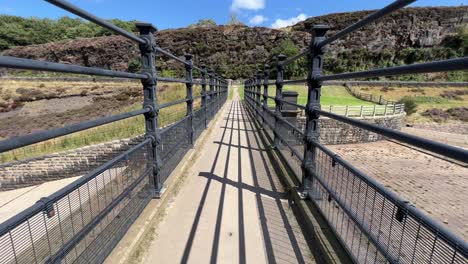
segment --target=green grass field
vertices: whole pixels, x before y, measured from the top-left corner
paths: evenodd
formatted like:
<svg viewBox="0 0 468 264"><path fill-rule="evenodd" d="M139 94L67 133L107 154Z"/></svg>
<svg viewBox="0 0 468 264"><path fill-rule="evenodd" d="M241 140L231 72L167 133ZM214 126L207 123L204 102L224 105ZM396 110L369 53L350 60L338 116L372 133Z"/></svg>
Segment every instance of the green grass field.
<svg viewBox="0 0 468 264"><path fill-rule="evenodd" d="M347 105L352 106L369 105L373 105L373 103L361 100L352 96L347 91L344 86L322 86L321 103L322 106L337 105ZM307 87L303 85L287 85L283 87L283 91L294 91L298 92L298 104L305 105L307 101ZM275 96L276 90L275 86L268 89L269 96ZM239 92L242 99L244 95L244 88L239 88ZM269 99L268 105L274 106L274 100Z"/></svg>
<svg viewBox="0 0 468 264"><path fill-rule="evenodd" d="M351 106L356 105L373 105L373 103L361 100L352 96L343 86L323 86L321 90L322 91L321 96L321 105L327 106L330 105L347 105ZM305 105L307 101L307 86L301 85L287 85L283 87L283 91L295 91L299 93L298 100L298 104ZM273 95L276 89L272 89L272 93Z"/></svg>
<svg viewBox="0 0 468 264"><path fill-rule="evenodd" d="M434 122L434 120L429 117L421 115L424 112L429 109L437 109L446 110L452 108L457 108L468 107L468 91L463 95L459 95L457 99L453 98L444 98L442 93L447 93L461 91L467 91L468 88L464 87L422 87L418 88L412 87L392 87L385 89L382 87L375 87L357 86L356 89L360 92L377 96L382 95L385 99L397 101L405 97L411 97L417 105L416 113L409 115L406 120L409 122L418 122L422 123L427 122ZM446 120L450 122L454 120Z"/></svg>

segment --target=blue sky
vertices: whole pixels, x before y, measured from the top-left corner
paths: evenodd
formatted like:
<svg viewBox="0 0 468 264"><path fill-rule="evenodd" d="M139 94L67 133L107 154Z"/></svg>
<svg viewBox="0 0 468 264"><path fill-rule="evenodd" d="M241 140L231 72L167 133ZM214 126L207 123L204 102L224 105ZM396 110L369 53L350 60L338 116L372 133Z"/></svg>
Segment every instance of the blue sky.
<svg viewBox="0 0 468 264"><path fill-rule="evenodd" d="M219 24L225 24L229 19L231 13L235 13L241 21L251 26L283 27L304 19L308 17L340 12L375 9L380 8L392 2L388 0L329 0L325 1L313 0L191 0L71 0L71 2L86 10L91 11L96 15L105 18L117 18L125 20L138 20L152 23L160 29L175 28L183 27L204 18L214 19ZM0 13L28 17L32 16L41 17L56 18L70 14L42 0L0 0ZM468 5L468 0L421 0L410 6L449 6Z"/></svg>

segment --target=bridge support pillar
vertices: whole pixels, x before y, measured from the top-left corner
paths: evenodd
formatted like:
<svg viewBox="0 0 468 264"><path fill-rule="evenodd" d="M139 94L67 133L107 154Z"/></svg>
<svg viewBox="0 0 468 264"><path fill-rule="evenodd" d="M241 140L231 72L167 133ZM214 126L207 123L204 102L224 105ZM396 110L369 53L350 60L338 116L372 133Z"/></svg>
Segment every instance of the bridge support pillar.
<svg viewBox="0 0 468 264"><path fill-rule="evenodd" d="M313 27L313 38L310 44L310 52L308 58L309 71L307 84L308 86L308 92L307 103L305 111L306 115L305 138L305 144L302 168L303 172L303 175L299 192L303 199L319 197L318 190L314 190L313 180L316 175L317 163L317 149L314 143L319 141L319 114L314 110L320 110L321 106L320 104L321 88L322 84L319 78L321 75L323 70L324 48L317 45L322 41L325 40L325 35L329 28L328 26L322 25L318 25Z"/></svg>

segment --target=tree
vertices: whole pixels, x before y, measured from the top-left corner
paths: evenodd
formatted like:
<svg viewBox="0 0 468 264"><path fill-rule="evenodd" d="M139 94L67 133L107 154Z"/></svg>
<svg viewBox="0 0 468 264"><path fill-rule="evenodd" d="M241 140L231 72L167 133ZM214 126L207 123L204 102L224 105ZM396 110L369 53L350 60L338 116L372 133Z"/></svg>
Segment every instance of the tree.
<svg viewBox="0 0 468 264"><path fill-rule="evenodd" d="M217 26L216 22L212 19L199 19L197 23L193 24L191 24L188 26L189 28L204 27L210 27Z"/></svg>
<svg viewBox="0 0 468 264"><path fill-rule="evenodd" d="M245 25L244 23L240 21L235 13L231 13L230 16L230 18L227 25Z"/></svg>
<svg viewBox="0 0 468 264"><path fill-rule="evenodd" d="M300 51L300 50L291 39L284 39L274 48L271 51L270 56L271 54L270 64L275 66L276 61L276 57L281 54L287 56L288 58L297 55ZM307 65L304 57L297 60L288 65L285 70L285 78L287 79L301 77L305 77L307 74Z"/></svg>
<svg viewBox="0 0 468 264"><path fill-rule="evenodd" d="M5 15L0 15L0 51L16 46L21 46L35 44L41 44L56 41L80 38L88 38L115 34L114 33L93 23L87 22L79 18L75 18L63 17L56 20L39 18L33 17L27 18ZM135 21L124 21L116 19L111 19L110 22L128 31L136 31Z"/></svg>

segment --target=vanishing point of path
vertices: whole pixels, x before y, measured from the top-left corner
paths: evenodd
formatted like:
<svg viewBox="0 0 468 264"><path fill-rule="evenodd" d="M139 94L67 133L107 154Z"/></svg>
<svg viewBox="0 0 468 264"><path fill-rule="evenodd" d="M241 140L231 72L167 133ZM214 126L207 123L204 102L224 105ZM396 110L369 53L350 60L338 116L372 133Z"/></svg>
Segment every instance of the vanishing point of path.
<svg viewBox="0 0 468 264"><path fill-rule="evenodd" d="M214 129L196 162L192 167L179 193L170 204L166 215L156 228L155 239L151 242L144 258L145 263L228 263L315 263L312 254L293 213L289 206L284 189L267 156L266 147L262 143L251 119L239 98L236 87L234 91L234 100L227 102L222 112L222 117L214 125Z"/></svg>

